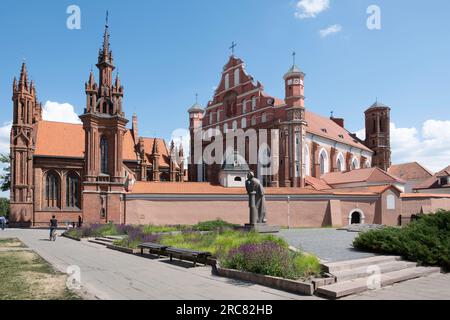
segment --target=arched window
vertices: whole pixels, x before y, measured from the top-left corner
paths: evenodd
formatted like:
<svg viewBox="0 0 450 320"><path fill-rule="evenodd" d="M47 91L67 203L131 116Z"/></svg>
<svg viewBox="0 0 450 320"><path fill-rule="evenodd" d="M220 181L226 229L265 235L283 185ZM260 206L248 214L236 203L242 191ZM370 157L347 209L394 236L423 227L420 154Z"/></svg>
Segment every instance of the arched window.
<svg viewBox="0 0 450 320"><path fill-rule="evenodd" d="M101 139L100 146L100 153L101 169L101 173L104 174L109 174L108 165L108 143L106 137L102 137Z"/></svg>
<svg viewBox="0 0 450 320"><path fill-rule="evenodd" d="M252 102L251 101L252 106L252 110L253 112L256 108L256 104L257 100L256 96L253 96L251 100Z"/></svg>
<svg viewBox="0 0 450 320"><path fill-rule="evenodd" d="M360 165L358 160L357 158L353 158L352 163L352 170L355 170L360 169Z"/></svg>
<svg viewBox="0 0 450 320"><path fill-rule="evenodd" d="M345 163L344 158L342 154L343 153L340 153L337 158L337 160L336 167L338 172L342 172L345 171Z"/></svg>
<svg viewBox="0 0 450 320"><path fill-rule="evenodd" d="M328 155L325 149L322 149L319 156L320 170L320 174L322 175L329 172L328 167Z"/></svg>
<svg viewBox="0 0 450 320"><path fill-rule="evenodd" d="M253 116L251 119L251 124L252 126L256 125L256 116Z"/></svg>
<svg viewBox="0 0 450 320"><path fill-rule="evenodd" d="M241 124L241 128L244 129L247 127L247 122L246 118L242 118Z"/></svg>
<svg viewBox="0 0 450 320"><path fill-rule="evenodd" d="M304 158L305 166L305 174L306 176L310 176L311 174L310 154L308 145L306 143L305 146L305 151L304 149L305 156L304 154L305 160Z"/></svg>
<svg viewBox="0 0 450 320"><path fill-rule="evenodd" d="M366 160L365 164L365 168L371 168L371 164L369 160Z"/></svg>
<svg viewBox="0 0 450 320"><path fill-rule="evenodd" d="M238 69L237 68L234 72L234 85L237 86L240 82L240 70Z"/></svg>
<svg viewBox="0 0 450 320"><path fill-rule="evenodd" d="M223 132L226 133L228 132L228 125L229 124L225 123L223 128Z"/></svg>
<svg viewBox="0 0 450 320"><path fill-rule="evenodd" d="M53 172L49 172L46 177L45 192L45 203L47 208L59 208L60 190L60 182L59 178L57 174Z"/></svg>
<svg viewBox="0 0 450 320"><path fill-rule="evenodd" d="M265 112L263 113L261 118L263 119L261 120L262 122L263 123L267 122L267 115Z"/></svg>
<svg viewBox="0 0 450 320"><path fill-rule="evenodd" d="M229 76L228 72L225 76L225 90L228 90L229 88Z"/></svg>
<svg viewBox="0 0 450 320"><path fill-rule="evenodd" d="M233 120L232 127L233 130L237 130L238 125L236 119L234 122Z"/></svg>
<svg viewBox="0 0 450 320"><path fill-rule="evenodd" d="M242 114L246 114L247 112L247 101L245 98L242 102Z"/></svg>
<svg viewBox="0 0 450 320"><path fill-rule="evenodd" d="M74 173L71 173L67 175L66 180L66 206L70 208L80 208L80 200L79 194L80 196L79 187L80 187L79 180L78 176Z"/></svg>

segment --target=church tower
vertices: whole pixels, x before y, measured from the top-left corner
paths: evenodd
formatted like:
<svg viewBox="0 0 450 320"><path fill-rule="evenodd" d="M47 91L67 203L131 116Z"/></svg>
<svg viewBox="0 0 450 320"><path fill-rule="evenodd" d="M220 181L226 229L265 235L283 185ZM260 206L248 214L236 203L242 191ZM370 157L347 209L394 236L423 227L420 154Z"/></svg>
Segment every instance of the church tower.
<svg viewBox="0 0 450 320"><path fill-rule="evenodd" d="M19 226L31 226L33 211L33 157L35 148L33 127L35 123L41 119L41 105L37 102L36 91L34 83L28 81L28 76L25 62L23 62L19 82L15 78L13 84L13 120L10 139L11 187L10 193L11 215L10 220L15 222Z"/></svg>
<svg viewBox="0 0 450 320"><path fill-rule="evenodd" d="M294 62L292 66L284 77L285 85L286 121L282 124L280 132L280 186L289 187L304 187L305 170L304 165L304 154L303 150L305 143L306 128L307 124L305 119L304 86L305 74L295 65L295 53L293 53Z"/></svg>
<svg viewBox="0 0 450 320"><path fill-rule="evenodd" d="M202 123L204 114L204 110L198 102L198 98L196 98L196 103L188 110L189 116L190 145L190 154L188 164L188 176L189 181L198 182L204 181L203 169L202 160L202 155L203 153L201 137L202 137ZM197 144L195 143L197 140Z"/></svg>
<svg viewBox="0 0 450 320"><path fill-rule="evenodd" d="M99 71L99 84L97 85L92 70L88 81L85 86L85 90L87 98L87 103L84 114L80 116L85 133L85 172L86 180L84 184L83 201L86 222L108 222L123 223L123 206L121 192L123 192L124 179L123 160L123 141L128 121L122 109L122 103L124 91L118 75L113 82L113 72L115 68L113 61L113 55L110 49L110 39L109 28L107 20L101 49L99 51L97 67Z"/></svg>
<svg viewBox="0 0 450 320"><path fill-rule="evenodd" d="M367 147L374 151L374 154L372 160L372 167L378 167L383 170L387 171L391 165L390 127L390 108L380 102L376 101L369 109L365 111L366 135L366 139L365 143Z"/></svg>

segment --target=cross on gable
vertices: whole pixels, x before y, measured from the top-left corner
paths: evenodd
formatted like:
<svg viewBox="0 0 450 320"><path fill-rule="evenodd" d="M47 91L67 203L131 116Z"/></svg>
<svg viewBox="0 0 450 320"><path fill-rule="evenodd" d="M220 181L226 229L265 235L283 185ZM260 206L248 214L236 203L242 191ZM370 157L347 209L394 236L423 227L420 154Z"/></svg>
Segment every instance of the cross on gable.
<svg viewBox="0 0 450 320"><path fill-rule="evenodd" d="M232 56L234 56L234 51L236 50L234 50L237 45L233 40L231 47L229 48L232 52Z"/></svg>

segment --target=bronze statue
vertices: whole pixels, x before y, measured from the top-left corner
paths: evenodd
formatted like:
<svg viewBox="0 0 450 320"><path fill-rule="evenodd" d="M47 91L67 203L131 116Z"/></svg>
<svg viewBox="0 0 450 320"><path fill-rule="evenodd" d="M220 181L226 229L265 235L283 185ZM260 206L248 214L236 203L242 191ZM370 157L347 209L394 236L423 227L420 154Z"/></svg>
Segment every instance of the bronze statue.
<svg viewBox="0 0 450 320"><path fill-rule="evenodd" d="M253 224L256 222L259 223L267 223L266 215L265 194L264 188L259 180L255 177L253 172L249 172L247 176L246 187L247 192L249 196L250 218L250 223ZM257 213L257 219L255 218Z"/></svg>

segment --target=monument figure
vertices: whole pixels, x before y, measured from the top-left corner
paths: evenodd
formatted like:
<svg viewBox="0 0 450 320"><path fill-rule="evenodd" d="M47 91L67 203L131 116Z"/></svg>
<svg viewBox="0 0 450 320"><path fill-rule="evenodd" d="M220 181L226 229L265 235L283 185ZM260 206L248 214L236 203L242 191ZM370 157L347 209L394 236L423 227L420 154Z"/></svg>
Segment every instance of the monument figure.
<svg viewBox="0 0 450 320"><path fill-rule="evenodd" d="M264 188L262 184L255 176L253 172L249 172L247 175L247 179L245 184L247 193L249 197L249 208L250 216L249 223L245 225L244 229L254 231L261 233L270 233L279 232L280 228L276 226L271 226L267 225L267 213L265 201L265 192Z"/></svg>
<svg viewBox="0 0 450 320"><path fill-rule="evenodd" d="M253 172L249 172L247 176L246 186L247 192L249 196L250 218L250 224L254 224L257 223L261 224L267 222L266 216L265 193L264 188L259 180L255 177Z"/></svg>

